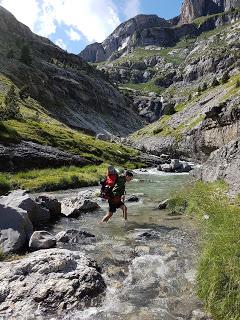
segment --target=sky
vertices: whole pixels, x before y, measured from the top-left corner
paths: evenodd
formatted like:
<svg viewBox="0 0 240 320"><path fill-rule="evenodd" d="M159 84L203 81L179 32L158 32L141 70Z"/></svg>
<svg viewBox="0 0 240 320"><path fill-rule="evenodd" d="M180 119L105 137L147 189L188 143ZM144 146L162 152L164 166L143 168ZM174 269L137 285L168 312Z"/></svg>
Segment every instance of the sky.
<svg viewBox="0 0 240 320"><path fill-rule="evenodd" d="M48 38L65 50L72 53L78 54L89 44L95 42L101 42L109 35L110 35L119 24L139 14L156 14L162 18L169 19L179 15L182 0L20 0L0 0L0 5L4 7L12 13L18 20L26 25L35 33Z"/></svg>

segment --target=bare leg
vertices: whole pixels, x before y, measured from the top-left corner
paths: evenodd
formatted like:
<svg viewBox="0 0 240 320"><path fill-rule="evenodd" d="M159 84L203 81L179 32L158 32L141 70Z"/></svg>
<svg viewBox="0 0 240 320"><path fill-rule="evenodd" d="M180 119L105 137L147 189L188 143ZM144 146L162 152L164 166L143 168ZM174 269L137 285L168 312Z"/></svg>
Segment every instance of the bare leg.
<svg viewBox="0 0 240 320"><path fill-rule="evenodd" d="M121 208L123 212L123 216L124 220L127 220L127 207L125 205L121 205L120 208Z"/></svg>
<svg viewBox="0 0 240 320"><path fill-rule="evenodd" d="M101 223L108 222L111 217L112 217L113 213L110 212L106 214L100 222Z"/></svg>

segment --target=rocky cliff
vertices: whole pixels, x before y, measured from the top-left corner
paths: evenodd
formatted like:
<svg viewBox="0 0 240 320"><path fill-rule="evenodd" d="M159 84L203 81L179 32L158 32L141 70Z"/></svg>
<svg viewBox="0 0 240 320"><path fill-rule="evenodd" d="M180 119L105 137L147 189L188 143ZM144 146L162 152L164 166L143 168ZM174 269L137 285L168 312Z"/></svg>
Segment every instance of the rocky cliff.
<svg viewBox="0 0 240 320"><path fill-rule="evenodd" d="M127 98L123 95L98 71L91 67L79 57L68 53L56 46L48 39L35 35L25 26L17 21L13 15L0 6L0 47L1 51L0 64L0 72L9 78L19 88L26 86L28 87L28 93L36 100L55 118L71 127L81 129L91 133L104 132L108 132L116 134L125 135L133 131L142 126L142 121L138 115L133 109L131 104ZM0 87L2 93L6 92L7 88L4 84ZM22 57L24 50L27 55L28 60L24 61ZM118 121L115 120L117 116Z"/></svg>

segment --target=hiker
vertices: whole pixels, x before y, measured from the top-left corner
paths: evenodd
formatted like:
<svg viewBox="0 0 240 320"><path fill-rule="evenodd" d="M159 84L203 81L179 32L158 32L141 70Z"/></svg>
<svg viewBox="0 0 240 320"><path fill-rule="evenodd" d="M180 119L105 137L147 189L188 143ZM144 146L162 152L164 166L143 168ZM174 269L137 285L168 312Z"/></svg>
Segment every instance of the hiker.
<svg viewBox="0 0 240 320"><path fill-rule="evenodd" d="M101 221L101 223L110 221L109 220L119 207L123 212L123 217L126 223L127 219L127 208L122 200L123 197L125 193L125 186L126 182L130 182L133 178L133 174L131 171L127 170L124 175L121 175L117 176L117 179L113 187L109 196L108 202L109 204L109 212L105 215Z"/></svg>

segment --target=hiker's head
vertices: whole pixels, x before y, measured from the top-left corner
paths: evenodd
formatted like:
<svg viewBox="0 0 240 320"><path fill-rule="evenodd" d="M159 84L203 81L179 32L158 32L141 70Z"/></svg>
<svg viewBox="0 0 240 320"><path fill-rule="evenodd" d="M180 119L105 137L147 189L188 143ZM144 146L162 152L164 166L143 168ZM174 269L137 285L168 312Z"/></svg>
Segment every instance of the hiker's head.
<svg viewBox="0 0 240 320"><path fill-rule="evenodd" d="M127 182L129 182L133 179L133 175L132 171L127 170L125 173L125 177Z"/></svg>

